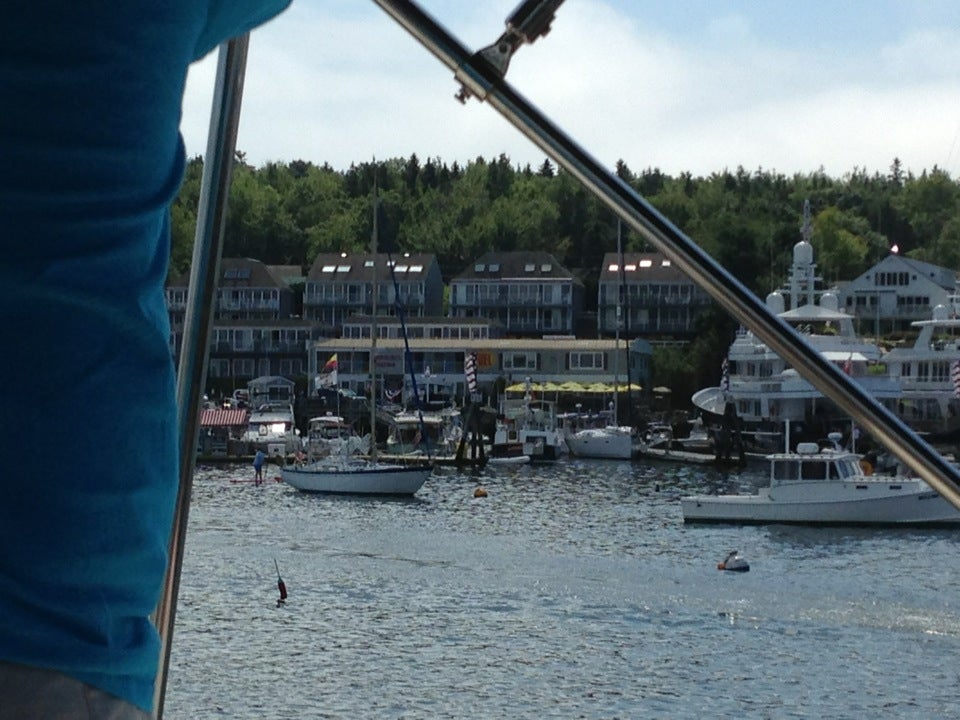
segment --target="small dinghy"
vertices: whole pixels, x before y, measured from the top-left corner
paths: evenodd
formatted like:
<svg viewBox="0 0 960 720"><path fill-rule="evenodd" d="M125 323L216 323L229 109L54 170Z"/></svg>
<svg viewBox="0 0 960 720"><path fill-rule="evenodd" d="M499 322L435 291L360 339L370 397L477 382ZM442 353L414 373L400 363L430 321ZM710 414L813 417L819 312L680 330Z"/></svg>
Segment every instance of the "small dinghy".
<svg viewBox="0 0 960 720"><path fill-rule="evenodd" d="M722 570L734 572L746 572L750 570L749 563L734 550L730 552L726 558L717 565L718 570Z"/></svg>

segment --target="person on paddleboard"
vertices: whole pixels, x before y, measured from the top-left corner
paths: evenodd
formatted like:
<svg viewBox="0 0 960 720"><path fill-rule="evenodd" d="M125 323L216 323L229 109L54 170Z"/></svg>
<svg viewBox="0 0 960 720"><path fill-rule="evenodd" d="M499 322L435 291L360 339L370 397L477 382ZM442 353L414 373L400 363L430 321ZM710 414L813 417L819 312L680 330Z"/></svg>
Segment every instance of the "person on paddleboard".
<svg viewBox="0 0 960 720"><path fill-rule="evenodd" d="M263 467L266 459L263 451L258 449L254 457L253 464L255 471L255 484L260 485L263 481Z"/></svg>

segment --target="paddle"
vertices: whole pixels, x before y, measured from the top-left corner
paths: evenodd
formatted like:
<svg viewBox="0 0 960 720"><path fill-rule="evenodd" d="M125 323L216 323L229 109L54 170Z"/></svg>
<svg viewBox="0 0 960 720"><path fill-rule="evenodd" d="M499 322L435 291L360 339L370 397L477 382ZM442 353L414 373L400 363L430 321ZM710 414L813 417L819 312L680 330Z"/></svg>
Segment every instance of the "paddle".
<svg viewBox="0 0 960 720"><path fill-rule="evenodd" d="M287 590L284 582L281 577L277 561L274 559L276 569L278 578L277 583L279 594L279 598L277 602L278 607L284 603L288 596Z"/></svg>

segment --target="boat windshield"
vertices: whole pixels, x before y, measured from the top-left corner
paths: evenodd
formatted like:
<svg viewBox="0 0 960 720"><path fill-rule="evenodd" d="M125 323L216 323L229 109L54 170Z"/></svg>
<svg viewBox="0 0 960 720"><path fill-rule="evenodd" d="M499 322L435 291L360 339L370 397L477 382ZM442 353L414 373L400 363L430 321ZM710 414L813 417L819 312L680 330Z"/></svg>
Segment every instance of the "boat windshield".
<svg viewBox="0 0 960 720"><path fill-rule="evenodd" d="M823 480L827 478L828 466L833 464L820 460L807 460L802 463L801 470L802 479L807 480Z"/></svg>

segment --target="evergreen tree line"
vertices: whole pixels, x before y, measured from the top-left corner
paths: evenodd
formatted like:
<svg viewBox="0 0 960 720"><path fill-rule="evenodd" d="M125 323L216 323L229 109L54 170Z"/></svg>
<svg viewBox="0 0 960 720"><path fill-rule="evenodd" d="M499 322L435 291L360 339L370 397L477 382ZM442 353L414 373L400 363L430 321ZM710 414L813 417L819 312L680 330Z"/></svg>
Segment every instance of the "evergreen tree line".
<svg viewBox="0 0 960 720"><path fill-rule="evenodd" d="M253 167L237 152L225 236L224 255L308 268L320 252L368 252L373 229L372 200L375 184L382 200L378 226L381 251L434 253L446 282L486 251L546 250L584 281L588 306L596 301L596 284L604 253L617 250L617 218L568 174L546 160L538 168L514 166L507 156L448 165L439 158L410 158L353 164L346 172L301 160ZM840 178L828 177L824 171L789 176L772 171L725 170L702 177L683 172L675 178L654 168L635 173L621 160L615 172L760 298L783 284L800 231L804 199L811 203L815 259L826 284L855 278L896 248L902 255L955 269L960 268L960 185L938 166L919 175L904 171L896 158L885 175L857 168ZM730 339L732 320L707 316L692 352L660 352L653 365L660 383L670 385L679 374L712 375ZM189 161L184 182L172 211L172 272L187 272L190 263L202 172L202 158ZM626 252L653 250L641 236L623 229L623 247Z"/></svg>

